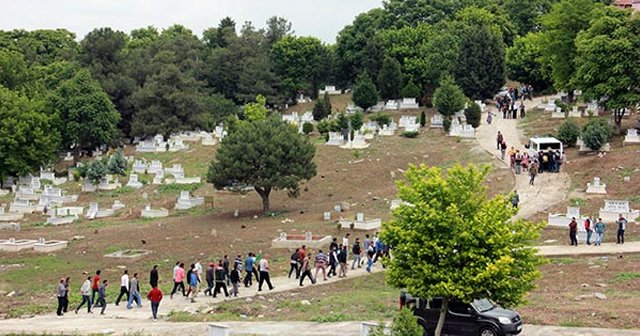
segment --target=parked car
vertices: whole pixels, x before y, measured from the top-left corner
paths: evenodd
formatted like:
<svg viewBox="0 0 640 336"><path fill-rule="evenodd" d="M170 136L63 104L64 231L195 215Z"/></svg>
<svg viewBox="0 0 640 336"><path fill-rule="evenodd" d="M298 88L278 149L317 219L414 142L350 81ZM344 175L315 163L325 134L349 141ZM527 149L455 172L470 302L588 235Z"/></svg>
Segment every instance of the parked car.
<svg viewBox="0 0 640 336"><path fill-rule="evenodd" d="M449 303L442 334L450 336L512 336L521 333L523 326L523 321L517 312L501 308L486 299L478 299L469 304L453 301ZM443 299L439 298L426 299L416 298L403 291L400 298L400 306L410 308L418 319L418 323L424 328L424 336L430 336L434 335L439 317Z"/></svg>

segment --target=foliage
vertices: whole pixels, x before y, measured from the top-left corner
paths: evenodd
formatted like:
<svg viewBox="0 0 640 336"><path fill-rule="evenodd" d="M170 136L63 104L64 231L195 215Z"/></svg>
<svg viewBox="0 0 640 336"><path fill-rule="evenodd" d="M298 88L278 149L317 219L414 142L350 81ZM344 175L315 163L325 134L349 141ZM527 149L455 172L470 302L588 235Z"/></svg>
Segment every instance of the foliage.
<svg viewBox="0 0 640 336"><path fill-rule="evenodd" d="M414 80L409 80L402 90L401 94L403 98L414 98L418 99L420 96L420 88L412 81Z"/></svg>
<svg viewBox="0 0 640 336"><path fill-rule="evenodd" d="M409 166L405 176L406 180L397 182L399 198L413 206L402 205L393 212L393 220L384 223L380 235L381 240L394 247L394 258L387 261L386 281L395 288L404 288L413 295L420 297L444 297L443 310L451 299L469 302L478 298L487 298L505 306L512 306L521 302L525 294L534 287L534 281L539 275L538 266L544 261L531 246L532 242L539 238L542 225L536 225L520 219L511 219L517 210L510 203L507 197L500 195L490 198L484 183L489 167L478 168L472 165L466 168L457 165L444 172L439 167ZM441 331L443 318L438 325Z"/></svg>
<svg viewBox="0 0 640 336"><path fill-rule="evenodd" d="M316 98L324 74L322 64L328 49L316 37L306 37L286 36L274 44L271 50L272 57L276 74L279 75L287 92L287 96L294 97L298 92L303 92Z"/></svg>
<svg viewBox="0 0 640 336"><path fill-rule="evenodd" d="M582 130L581 137L582 140L587 147L596 150L600 149L604 144L608 142L612 135L612 130L611 126L607 120L602 118L593 118L585 124Z"/></svg>
<svg viewBox="0 0 640 336"><path fill-rule="evenodd" d="M109 172L107 163L105 159L96 159L87 164L79 169L81 175L91 183L95 185L100 183L100 182Z"/></svg>
<svg viewBox="0 0 640 336"><path fill-rule="evenodd" d="M123 153L122 149L118 149L109 159L107 166L107 169L110 175L111 174L124 176L126 175L127 163Z"/></svg>
<svg viewBox="0 0 640 336"><path fill-rule="evenodd" d="M372 106L378 103L378 93L374 84L371 80L368 75L364 74L365 75L360 76L353 89L353 94L352 98L355 104L360 107L365 111Z"/></svg>
<svg viewBox="0 0 640 336"><path fill-rule="evenodd" d="M471 125L475 128L479 127L480 124L482 111L480 106L474 102L469 101L467 107L464 111L467 123Z"/></svg>
<svg viewBox="0 0 640 336"><path fill-rule="evenodd" d="M282 189L291 190L296 189L302 181L311 179L316 173L316 166L313 160L315 153L315 148L308 138L302 136L287 124L276 118L269 118L265 120L240 124L235 132L230 133L220 145L214 158L211 163L207 177L207 181L213 184L216 189L222 189L227 187L250 186L254 188L262 198L264 213L269 211L269 196L272 190L278 190Z"/></svg>
<svg viewBox="0 0 640 336"><path fill-rule="evenodd" d="M581 88L586 99L599 100L599 105L612 112L617 134L621 133L621 125L625 108L636 106L640 101L640 69L637 65L637 61L640 57L640 17L636 15L631 16L629 12L608 8L603 15L593 21L590 28L578 34L576 42L577 50L577 56L575 61L576 71L574 81L576 87Z"/></svg>
<svg viewBox="0 0 640 336"><path fill-rule="evenodd" d="M258 121L266 119L269 111L266 106L266 99L263 95L258 95L255 102L245 104L244 106L243 113L245 118L250 121Z"/></svg>
<svg viewBox="0 0 640 336"><path fill-rule="evenodd" d="M356 113L352 115L349 119L351 127L354 130L358 130L363 126L364 122L364 116L362 112L356 112Z"/></svg>
<svg viewBox="0 0 640 336"><path fill-rule="evenodd" d="M336 129L333 131L340 131L347 130L349 127L349 118L344 114L346 113L340 113L337 117L335 125Z"/></svg>
<svg viewBox="0 0 640 336"><path fill-rule="evenodd" d="M313 124L309 122L305 122L303 125L302 129L303 133L307 135L313 132L314 128L314 126Z"/></svg>
<svg viewBox="0 0 640 336"><path fill-rule="evenodd" d="M330 115L332 110L331 111L332 106L330 97L328 93L326 91L323 98L324 100L325 114L326 116Z"/></svg>
<svg viewBox="0 0 640 336"><path fill-rule="evenodd" d="M580 135L580 126L576 122L571 119L568 119L561 124L558 129L557 138L566 146L572 146L576 144L577 139Z"/></svg>
<svg viewBox="0 0 640 336"><path fill-rule="evenodd" d="M116 138L118 134L117 125L120 117L109 98L97 82L93 80L87 70L80 70L73 77L62 84L51 98L52 105L60 114L60 126L64 147L79 150L81 146L85 148L92 148L104 145L110 145Z"/></svg>
<svg viewBox="0 0 640 336"><path fill-rule="evenodd" d="M324 120L318 122L316 126L318 133L323 134L327 134L330 130L331 132L331 127L334 122L331 120L324 119Z"/></svg>
<svg viewBox="0 0 640 336"><path fill-rule="evenodd" d="M444 118L443 121L443 128L446 133L448 133L450 129L452 123L450 119L448 118Z"/></svg>
<svg viewBox="0 0 640 336"><path fill-rule="evenodd" d="M22 176L37 171L41 167L53 162L60 142L59 132L57 126L56 116L46 113L43 102L35 99L30 99L20 93L8 90L0 85L0 178L8 176Z"/></svg>
<svg viewBox="0 0 640 336"><path fill-rule="evenodd" d="M380 127L383 127L383 125L389 125L391 122L391 116L387 113L381 112L377 112L370 115L369 116L369 120L377 122Z"/></svg>
<svg viewBox="0 0 640 336"><path fill-rule="evenodd" d="M420 115L419 122L421 127L424 127L426 124L426 114L424 110L422 110Z"/></svg>
<svg viewBox="0 0 640 336"><path fill-rule="evenodd" d="M434 105L440 114L444 116L449 117L464 108L465 103L467 99L462 91L451 76L445 76L440 82L440 86L436 89L433 97Z"/></svg>
<svg viewBox="0 0 640 336"><path fill-rule="evenodd" d="M417 323L417 319L414 315L412 310L407 308L403 308L394 318L391 328L392 330L392 336L422 336L424 331L422 327Z"/></svg>
<svg viewBox="0 0 640 336"><path fill-rule="evenodd" d="M550 80L550 69L548 64L543 62L542 57L542 49L544 41L544 35L540 33L531 33L516 38L513 45L506 50L506 61L507 77L513 80L532 85L536 90L541 91L547 88L551 85Z"/></svg>
<svg viewBox="0 0 640 336"><path fill-rule="evenodd" d="M318 121L322 120L328 116L326 105L324 100L318 99L315 103L312 112L314 121Z"/></svg>
<svg viewBox="0 0 640 336"><path fill-rule="evenodd" d="M387 57L384 60L377 78L378 89L382 99L386 100L399 98L401 88L403 80L403 76L400 63L395 58Z"/></svg>
<svg viewBox="0 0 640 336"><path fill-rule="evenodd" d="M417 131L404 131L402 134L403 137L410 138L417 138L419 134L419 132Z"/></svg>

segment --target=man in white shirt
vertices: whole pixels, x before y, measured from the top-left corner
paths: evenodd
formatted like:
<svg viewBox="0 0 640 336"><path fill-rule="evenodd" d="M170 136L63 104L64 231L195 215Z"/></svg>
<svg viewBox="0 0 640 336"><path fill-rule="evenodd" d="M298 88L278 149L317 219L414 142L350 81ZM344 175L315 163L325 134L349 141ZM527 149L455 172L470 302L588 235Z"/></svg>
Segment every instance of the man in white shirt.
<svg viewBox="0 0 640 336"><path fill-rule="evenodd" d="M124 270L123 274L121 277L121 289L119 294L115 302L115 305L118 306L120 301L125 294L126 294L126 300L128 303L130 294L129 293L129 281L128 270Z"/></svg>
<svg viewBox="0 0 640 336"><path fill-rule="evenodd" d="M344 246L350 246L349 243L349 241L350 233L346 233L345 237L343 237L342 244Z"/></svg>
<svg viewBox="0 0 640 336"><path fill-rule="evenodd" d="M91 309L92 305L90 294L91 294L91 281L92 277L90 275L84 282L81 287L80 291L82 296L82 301L77 307L75 310L76 315L80 309L86 302L87 304L88 313L92 313Z"/></svg>
<svg viewBox="0 0 640 336"><path fill-rule="evenodd" d="M195 266L196 272L199 282L202 282L202 277L203 269L201 264L201 260L199 257L196 261Z"/></svg>
<svg viewBox="0 0 640 336"><path fill-rule="evenodd" d="M269 254L264 254L261 258L259 262L259 272L260 276L258 288L258 291L261 291L263 283L266 282L269 288L269 290L273 290L275 287L271 284L269 274L270 269L268 261Z"/></svg>

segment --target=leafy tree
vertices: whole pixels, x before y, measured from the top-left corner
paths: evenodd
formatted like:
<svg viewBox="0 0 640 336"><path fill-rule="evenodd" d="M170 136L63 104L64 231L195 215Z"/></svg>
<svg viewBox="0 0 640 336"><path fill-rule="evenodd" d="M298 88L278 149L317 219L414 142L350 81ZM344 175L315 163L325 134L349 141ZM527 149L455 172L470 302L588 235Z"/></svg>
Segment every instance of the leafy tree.
<svg viewBox="0 0 640 336"><path fill-rule="evenodd" d="M582 140L587 147L595 150L599 150L602 146L608 142L612 135L612 131L611 126L607 120L602 118L595 118L586 123L582 129L581 138Z"/></svg>
<svg viewBox="0 0 640 336"><path fill-rule="evenodd" d="M126 175L127 163L123 153L122 149L118 149L109 159L107 165L107 169L109 174L119 175L124 176Z"/></svg>
<svg viewBox="0 0 640 336"><path fill-rule="evenodd" d="M568 92L569 100L573 101L573 94L574 86L572 83L572 79L576 70L576 66L575 59L577 51L575 40L579 32L588 28L590 21L597 15L595 10L603 5L591 0L563 0L553 5L551 11L540 18L542 25L542 29L544 36L541 47L543 63L550 65L554 88Z"/></svg>
<svg viewBox="0 0 640 336"><path fill-rule="evenodd" d="M465 28L461 36L459 53L456 60L456 64L453 69L456 80L467 96L476 99L482 99L492 97L497 90L502 87L505 81L505 47L500 34L494 31L488 25L471 25Z"/></svg>
<svg viewBox="0 0 640 336"><path fill-rule="evenodd" d="M578 34L576 43L577 47L577 56L575 60L576 71L574 81L576 87L581 88L586 99L599 100L599 105L612 112L616 134L621 134L621 124L626 108L636 106L640 101L640 68L636 62L640 57L640 17L636 15L631 16L629 12L608 7L603 16L593 20L589 29Z"/></svg>
<svg viewBox="0 0 640 336"><path fill-rule="evenodd" d="M100 86L91 76L87 70L80 70L73 77L62 84L51 98L52 107L60 113L60 126L64 148L74 148L75 152L74 162L76 162L81 148L92 148L104 145L111 145L118 135L117 125L120 118L108 96Z"/></svg>
<svg viewBox="0 0 640 336"><path fill-rule="evenodd" d="M513 45L506 50L506 59L507 77L520 82L530 84L538 91L542 91L550 86L550 75L551 71L548 64L542 61L542 51L544 34L540 33L530 33L526 35L516 38Z"/></svg>
<svg viewBox="0 0 640 336"><path fill-rule="evenodd" d="M572 146L576 144L577 139L580 135L580 126L576 122L571 119L568 119L561 124L558 129L557 138L563 143L567 146Z"/></svg>
<svg viewBox="0 0 640 336"><path fill-rule="evenodd" d="M31 74L30 74L25 61L23 55L18 52L7 50L0 50L0 85L6 88L14 91L27 89L30 85L31 79Z"/></svg>
<svg viewBox="0 0 640 336"><path fill-rule="evenodd" d="M303 133L307 135L313 132L314 127L312 123L308 122L305 122L303 125L302 129Z"/></svg>
<svg viewBox="0 0 640 336"><path fill-rule="evenodd" d="M349 118L344 114L346 113L341 113L337 116L336 123L337 131L343 131L348 129L349 127Z"/></svg>
<svg viewBox="0 0 640 336"><path fill-rule="evenodd" d="M294 33L291 22L290 22L284 18L276 16L271 16L267 21L267 29L265 33L265 37L267 42L269 46L271 46L283 38L291 35Z"/></svg>
<svg viewBox="0 0 640 336"><path fill-rule="evenodd" d="M258 95L255 102L245 104L244 106L243 113L246 119L250 121L257 121L266 119L269 111L266 105L266 99L263 95Z"/></svg>
<svg viewBox="0 0 640 336"><path fill-rule="evenodd" d="M101 180L109 173L108 164L105 159L97 159L92 161L88 164L84 166L80 169L80 175L89 181L90 183L95 185L100 183Z"/></svg>
<svg viewBox="0 0 640 336"><path fill-rule="evenodd" d="M365 74L360 76L358 80L353 89L353 93L352 98L355 104L360 107L365 111L372 106L376 105L378 101L378 95L376 87L369 77Z"/></svg>
<svg viewBox="0 0 640 336"><path fill-rule="evenodd" d="M354 130L358 130L363 126L364 120L364 116L362 112L356 112L356 113L352 115L349 119L350 120L351 128Z"/></svg>
<svg viewBox="0 0 640 336"><path fill-rule="evenodd" d="M56 115L46 113L43 102L36 100L31 100L24 95L6 88L0 85L0 179L9 176L26 175L36 171L41 167L54 162L60 141L60 136L57 128Z"/></svg>
<svg viewBox="0 0 640 336"><path fill-rule="evenodd" d="M443 297L443 302L435 335L440 336L450 301L470 302L479 298L487 298L505 306L512 306L521 302L525 294L534 287L534 281L540 274L537 267L544 261L529 244L539 238L542 227L519 219L514 221L512 217L517 211L506 197L501 195L491 198L487 194L487 188L484 184L489 167L478 168L474 166L464 167L457 165L447 170L444 176L441 168L423 165L409 167L405 175L406 181L397 181L398 197L413 206L404 205L393 211L393 220L383 223L380 239L394 247L394 258L388 261L386 279L389 284L398 288L405 288L413 295L420 297Z"/></svg>
<svg viewBox="0 0 640 336"><path fill-rule="evenodd" d="M239 113L239 109L237 105L232 101L226 98L223 95L215 93L205 99L206 105L208 107L209 111L204 114L205 121L202 123L205 130L212 131L217 125L225 120L229 116L235 116Z"/></svg>
<svg viewBox="0 0 640 336"><path fill-rule="evenodd" d="M394 316L392 325L391 327L393 336L422 336L424 332L423 328L417 323L417 319L414 315L412 310L407 308L403 308L396 316Z"/></svg>
<svg viewBox="0 0 640 336"><path fill-rule="evenodd" d="M540 30L539 18L550 10L552 4L557 0L530 0L526 1L514 0L504 0L504 8L508 15L509 19L511 19L516 28L518 36L524 36L531 32L536 32Z"/></svg>
<svg viewBox="0 0 640 336"><path fill-rule="evenodd" d="M474 102L469 101L467 104L468 105L465 109L464 113L466 118L467 123L471 125L475 128L479 127L480 124L482 111L480 106Z"/></svg>
<svg viewBox="0 0 640 336"><path fill-rule="evenodd" d="M391 122L391 118L389 114L387 113L381 112L377 112L375 113L370 115L369 118L372 122L373 121L377 122L380 127L383 127L383 125L389 125Z"/></svg>
<svg viewBox="0 0 640 336"><path fill-rule="evenodd" d="M281 77L289 97L294 97L298 92L302 91L312 96L317 98L318 90L320 86L323 57L325 53L325 48L319 39L312 37L302 37L286 36L274 44L271 51L271 56L277 74Z"/></svg>
<svg viewBox="0 0 640 336"><path fill-rule="evenodd" d="M451 76L445 76L440 82L440 86L435 90L433 99L434 105L440 114L447 117L453 116L457 112L463 109L467 99L462 91Z"/></svg>
<svg viewBox="0 0 640 336"><path fill-rule="evenodd" d="M77 44L75 34L65 29L43 30L30 31L20 30L14 30L8 33L9 37L17 51L23 54L26 62L30 66L34 66L41 65L45 66L60 61L71 61L75 59L77 55Z"/></svg>
<svg viewBox="0 0 640 336"><path fill-rule="evenodd" d="M315 103L312 112L314 120L319 121L327 117L327 109L325 105L325 101L320 99L318 99Z"/></svg>
<svg viewBox="0 0 640 336"><path fill-rule="evenodd" d="M400 63L395 58L385 57L381 68L377 78L378 89L380 92L381 98L385 100L394 99L399 97L403 79L403 76Z"/></svg>
<svg viewBox="0 0 640 336"><path fill-rule="evenodd" d="M229 134L221 143L209 168L207 179L217 189L252 186L262 198L263 210L266 214L270 210L269 197L272 190L286 189L290 191L297 190L300 183L304 180L308 180L316 175L316 166L313 160L315 153L315 147L307 137L302 136L288 124L276 118L270 118L265 120L239 124L236 131Z"/></svg>
<svg viewBox="0 0 640 336"><path fill-rule="evenodd" d="M409 80L403 89L401 93L402 97L407 98L414 98L418 99L420 96L420 88L411 80Z"/></svg>

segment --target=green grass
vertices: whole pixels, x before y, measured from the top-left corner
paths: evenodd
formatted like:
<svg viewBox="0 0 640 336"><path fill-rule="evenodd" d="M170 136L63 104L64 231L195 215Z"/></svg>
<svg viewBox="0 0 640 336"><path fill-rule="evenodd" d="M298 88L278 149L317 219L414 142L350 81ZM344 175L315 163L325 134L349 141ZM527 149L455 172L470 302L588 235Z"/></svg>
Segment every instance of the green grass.
<svg viewBox="0 0 640 336"><path fill-rule="evenodd" d="M550 258L551 262L555 264L574 264L578 262L578 260L570 258Z"/></svg>
<svg viewBox="0 0 640 336"><path fill-rule="evenodd" d="M572 206L582 206L586 204L586 200L585 200L581 198L571 198L569 201Z"/></svg>
<svg viewBox="0 0 640 336"><path fill-rule="evenodd" d="M640 272L623 272L617 274L614 279L617 282L631 281L632 280L640 279Z"/></svg>
<svg viewBox="0 0 640 336"><path fill-rule="evenodd" d="M158 187L158 193L163 194L172 193L177 195L178 194L182 191L186 191L193 192L197 190L204 185L202 183L188 184L177 184L173 183L175 184L164 184Z"/></svg>

